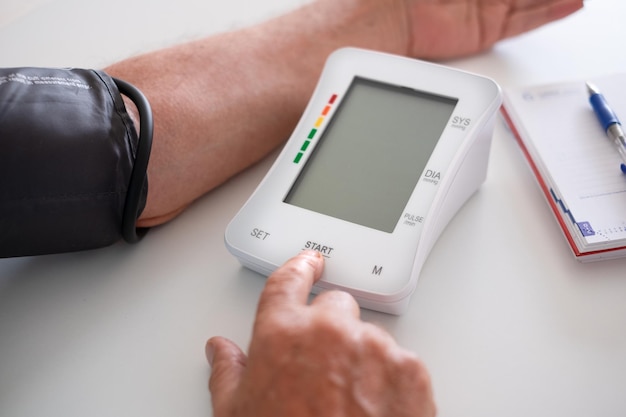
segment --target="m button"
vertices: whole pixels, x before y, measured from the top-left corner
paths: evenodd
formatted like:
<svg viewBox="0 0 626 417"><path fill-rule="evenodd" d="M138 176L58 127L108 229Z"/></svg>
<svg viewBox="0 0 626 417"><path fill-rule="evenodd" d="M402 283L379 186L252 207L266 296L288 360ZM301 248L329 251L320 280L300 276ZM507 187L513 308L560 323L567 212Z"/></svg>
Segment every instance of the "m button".
<svg viewBox="0 0 626 417"><path fill-rule="evenodd" d="M383 271L383 266L375 265L374 266L371 273L373 275L381 276Z"/></svg>

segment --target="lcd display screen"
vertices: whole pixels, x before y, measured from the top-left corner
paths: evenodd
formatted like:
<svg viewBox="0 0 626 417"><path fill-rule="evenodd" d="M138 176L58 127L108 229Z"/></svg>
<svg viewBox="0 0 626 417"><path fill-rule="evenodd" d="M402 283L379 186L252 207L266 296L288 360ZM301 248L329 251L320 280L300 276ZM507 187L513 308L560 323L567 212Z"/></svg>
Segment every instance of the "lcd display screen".
<svg viewBox="0 0 626 417"><path fill-rule="evenodd" d="M364 226L392 233L459 99L442 96L362 78L356 76L346 94L283 202Z"/></svg>

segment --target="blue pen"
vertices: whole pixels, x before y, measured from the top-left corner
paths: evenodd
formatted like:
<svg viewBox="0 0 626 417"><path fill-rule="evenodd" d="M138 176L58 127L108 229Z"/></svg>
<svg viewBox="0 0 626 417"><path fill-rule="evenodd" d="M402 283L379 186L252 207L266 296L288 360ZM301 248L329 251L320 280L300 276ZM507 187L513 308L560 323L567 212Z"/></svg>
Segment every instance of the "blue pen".
<svg viewBox="0 0 626 417"><path fill-rule="evenodd" d="M622 172L626 173L626 138L620 122L615 113L609 106L605 98L593 84L586 82L590 103L596 115L608 137L613 140L622 158L623 163L620 166Z"/></svg>

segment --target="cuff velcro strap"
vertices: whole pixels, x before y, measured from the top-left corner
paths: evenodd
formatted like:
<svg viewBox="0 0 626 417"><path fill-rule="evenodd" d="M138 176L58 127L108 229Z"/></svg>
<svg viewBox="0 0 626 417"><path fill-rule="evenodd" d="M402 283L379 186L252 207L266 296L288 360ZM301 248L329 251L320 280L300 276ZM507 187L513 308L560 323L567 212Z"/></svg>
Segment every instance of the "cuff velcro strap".
<svg viewBox="0 0 626 417"><path fill-rule="evenodd" d="M146 172L152 141L152 116L149 104L141 92L126 82L112 78L102 71L78 69L25 68L0 68L0 257L35 255L91 249L109 245L123 238L129 242L137 242L148 229L137 229L135 224L145 205L148 186ZM139 136L123 102L122 94L132 100L139 112Z"/></svg>

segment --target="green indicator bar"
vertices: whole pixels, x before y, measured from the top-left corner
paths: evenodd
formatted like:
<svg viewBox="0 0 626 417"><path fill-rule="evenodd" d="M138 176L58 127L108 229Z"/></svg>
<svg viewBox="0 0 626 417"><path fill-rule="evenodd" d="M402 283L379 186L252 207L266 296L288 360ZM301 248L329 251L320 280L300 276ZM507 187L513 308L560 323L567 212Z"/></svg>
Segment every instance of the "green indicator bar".
<svg viewBox="0 0 626 417"><path fill-rule="evenodd" d="M300 151L295 158L293 162L297 164L299 163L303 155L302 151L301 153Z"/></svg>
<svg viewBox="0 0 626 417"><path fill-rule="evenodd" d="M317 129L313 128L310 132L308 136L308 139L312 139L315 135L317 131Z"/></svg>
<svg viewBox="0 0 626 417"><path fill-rule="evenodd" d="M302 153L303 152L306 151L306 150L311 142L308 140L306 140L303 144L301 148Z"/></svg>

